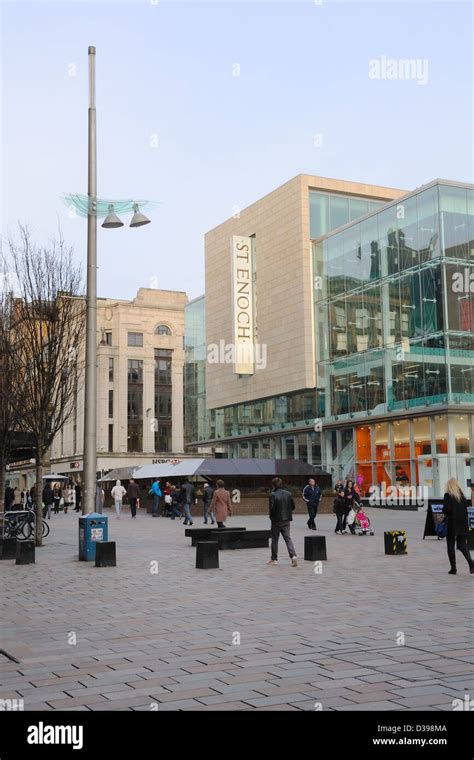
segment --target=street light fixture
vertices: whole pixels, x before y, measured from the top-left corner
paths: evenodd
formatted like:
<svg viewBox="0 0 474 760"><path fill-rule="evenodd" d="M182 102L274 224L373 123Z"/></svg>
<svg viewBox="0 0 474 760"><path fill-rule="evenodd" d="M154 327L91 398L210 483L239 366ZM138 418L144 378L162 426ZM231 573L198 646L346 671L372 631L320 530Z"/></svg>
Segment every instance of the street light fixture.
<svg viewBox="0 0 474 760"><path fill-rule="evenodd" d="M131 221L129 227L133 228L145 225L150 223L150 220L139 211L139 207L136 202L133 206L134 210L134 214Z"/></svg>
<svg viewBox="0 0 474 760"><path fill-rule="evenodd" d="M118 228L124 226L123 222L119 218L115 213L113 204L109 204L108 209L108 213L101 226L104 228Z"/></svg>

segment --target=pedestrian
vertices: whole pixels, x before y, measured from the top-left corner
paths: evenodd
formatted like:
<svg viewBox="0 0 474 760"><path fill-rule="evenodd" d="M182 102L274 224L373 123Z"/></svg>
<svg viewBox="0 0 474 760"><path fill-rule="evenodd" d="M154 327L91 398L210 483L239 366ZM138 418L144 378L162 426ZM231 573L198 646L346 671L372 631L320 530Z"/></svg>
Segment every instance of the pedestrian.
<svg viewBox="0 0 474 760"><path fill-rule="evenodd" d="M281 478L277 477L272 480L273 490L270 495L269 500L269 515L271 522L271 558L266 564L275 565L278 563L278 545L280 533L282 535L287 547L292 566L296 567L298 563L295 549L290 534L290 524L295 506L293 498L291 493L283 487Z"/></svg>
<svg viewBox="0 0 474 760"><path fill-rule="evenodd" d="M463 493L459 483L455 478L450 478L447 483L443 501L443 512L447 526L447 534L446 539L448 556L451 568L449 574L457 575L455 546L463 555L468 563L470 569L470 573L474 574L474 563L471 558L467 545L467 537L469 528L467 511L469 504Z"/></svg>
<svg viewBox="0 0 474 760"><path fill-rule="evenodd" d="M223 529L225 528L225 521L227 517L232 515L232 510L230 494L225 488L224 480L217 480L216 485L216 489L213 494L210 502L209 509L212 517L214 513L218 528Z"/></svg>
<svg viewBox="0 0 474 760"><path fill-rule="evenodd" d="M341 479L338 479L335 485L334 490L337 494L338 493L342 490L344 490L344 485Z"/></svg>
<svg viewBox="0 0 474 760"><path fill-rule="evenodd" d="M121 511L123 498L126 494L126 490L122 485L120 480L116 480L116 483L111 492L112 497L114 500L117 519L120 519L120 515Z"/></svg>
<svg viewBox="0 0 474 760"><path fill-rule="evenodd" d="M181 500L183 504L184 508L184 512L185 518L182 525L193 525L192 513L191 512L191 507L196 501L195 492L195 488L193 484L187 479L184 483L181 488Z"/></svg>
<svg viewBox="0 0 474 760"><path fill-rule="evenodd" d="M203 492L202 499L203 497L204 519L204 524L208 524L208 516L211 520L211 525L214 525L216 521L215 513L212 510L209 515L209 508L213 498L214 493L214 489L210 483L204 483L203 488Z"/></svg>
<svg viewBox="0 0 474 760"><path fill-rule="evenodd" d="M345 522L346 512L346 507L345 490L340 490L336 492L336 496L334 501L333 510L335 512L337 520L336 524L335 533L342 535Z"/></svg>
<svg viewBox="0 0 474 760"><path fill-rule="evenodd" d="M171 501L170 503L171 519L174 520L177 516L179 520L183 517L179 509L180 494L180 490L175 485L171 485L170 490L170 497Z"/></svg>
<svg viewBox="0 0 474 760"><path fill-rule="evenodd" d="M59 509L61 497L61 489L58 483L54 483L53 488L53 505L54 503L53 510L55 514L59 514Z"/></svg>
<svg viewBox="0 0 474 760"><path fill-rule="evenodd" d="M16 486L13 490L13 500L12 509L15 510L21 510L22 503L21 502L21 493L20 489Z"/></svg>
<svg viewBox="0 0 474 760"><path fill-rule="evenodd" d="M360 497L358 493L355 488L353 481L348 480L344 491L345 495L345 507L342 531L342 533L347 533L346 529L348 516L351 511L357 512L357 509L360 504Z"/></svg>
<svg viewBox="0 0 474 760"><path fill-rule="evenodd" d="M307 485L305 487L302 494L307 506L309 518L307 522L308 528L312 530L316 530L316 525L315 520L321 497L321 490L314 478L310 478Z"/></svg>
<svg viewBox="0 0 474 760"><path fill-rule="evenodd" d="M4 505L5 511L9 511L11 508L13 503L14 495L14 489L9 485L5 488Z"/></svg>
<svg viewBox="0 0 474 760"><path fill-rule="evenodd" d="M47 518L51 520L51 506L53 503L53 492L49 483L50 482L46 482L42 494L42 501L47 513Z"/></svg>
<svg viewBox="0 0 474 760"><path fill-rule="evenodd" d="M132 519L136 517L137 509L137 505L140 493L138 484L131 477L127 490L127 496L130 501L131 515Z"/></svg>
<svg viewBox="0 0 474 760"><path fill-rule="evenodd" d="M96 513L101 514L103 513L103 509L105 501L105 493L100 483L98 481L96 484L96 490L95 509Z"/></svg>
<svg viewBox="0 0 474 760"><path fill-rule="evenodd" d="M82 491L81 486L79 482L78 481L75 485L75 507L74 511L77 512L81 511L81 503Z"/></svg>
<svg viewBox="0 0 474 760"><path fill-rule="evenodd" d="M152 507L152 517L158 517L159 507L159 500L162 495L162 492L160 487L160 483L159 479L155 479L149 492L149 495L153 496Z"/></svg>

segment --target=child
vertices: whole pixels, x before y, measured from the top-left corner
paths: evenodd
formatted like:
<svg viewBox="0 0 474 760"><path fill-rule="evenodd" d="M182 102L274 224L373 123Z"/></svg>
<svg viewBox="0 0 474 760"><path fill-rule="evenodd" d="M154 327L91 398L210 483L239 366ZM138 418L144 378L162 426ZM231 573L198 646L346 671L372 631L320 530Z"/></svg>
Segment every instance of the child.
<svg viewBox="0 0 474 760"><path fill-rule="evenodd" d="M367 515L363 511L361 506L357 506L356 519L357 523L362 530L368 530L370 526L370 521Z"/></svg>

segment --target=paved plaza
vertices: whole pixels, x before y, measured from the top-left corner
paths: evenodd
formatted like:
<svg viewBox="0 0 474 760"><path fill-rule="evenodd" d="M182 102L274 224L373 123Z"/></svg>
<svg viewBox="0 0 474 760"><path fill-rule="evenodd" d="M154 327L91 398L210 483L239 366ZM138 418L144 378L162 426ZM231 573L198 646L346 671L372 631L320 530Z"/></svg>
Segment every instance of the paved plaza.
<svg viewBox="0 0 474 760"><path fill-rule="evenodd" d="M278 566L265 566L270 552L264 549L221 551L219 570L195 570L195 553L181 523L141 513L132 521L127 509L119 522L109 513L109 538L117 542L117 568L96 568L93 562L77 562L77 516L72 513L51 517L51 532L44 548L36 550L36 565L16 566L12 560L0 562L2 591L1 648L18 659L19 664L0 656L0 698L23 698L25 710L387 710L453 710L453 701L474 693L474 624L472 610L474 579L458 552L458 576L449 576L445 542L430 538L422 540L425 512L395 512L373 509L368 510L376 536L334 535L334 515L319 516L319 534L326 535L328 560L319 567L303 560L303 537L308 534L304 516L298 515L292 524L292 535L301 562L293 569L282 544ZM408 556L384 556L383 530L407 530ZM233 517L228 525L269 528L265 516ZM202 518L195 518L195 527L202 526Z"/></svg>

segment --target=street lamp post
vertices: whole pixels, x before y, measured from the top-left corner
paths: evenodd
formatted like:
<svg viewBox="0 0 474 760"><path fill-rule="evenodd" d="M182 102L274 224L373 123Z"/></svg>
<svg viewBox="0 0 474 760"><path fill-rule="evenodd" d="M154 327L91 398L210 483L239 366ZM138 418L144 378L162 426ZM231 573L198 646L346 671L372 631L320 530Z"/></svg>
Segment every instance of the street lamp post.
<svg viewBox="0 0 474 760"><path fill-rule="evenodd" d="M95 511L97 463L97 220L98 216L106 216L102 225L105 229L122 227L123 223L114 212L115 203L124 211L133 210L133 216L129 226L133 229L150 223L149 219L140 212L140 205L149 204L149 201L140 201L124 200L112 202L97 199L97 140L95 90L95 64L96 50L95 46L88 46L89 72L88 144L88 155L87 234L87 273L86 318L85 383L84 418L84 489L82 513L89 514ZM74 195L67 195L66 200L79 210L80 214L85 215L84 196ZM108 207L108 213L104 211L104 207Z"/></svg>
<svg viewBox="0 0 474 760"><path fill-rule="evenodd" d="M88 146L88 189L87 264L86 327L85 395L84 408L84 477L83 514L95 512L96 474L97 400L97 340L96 336L97 326L97 228L97 155L96 132L95 83L95 59L96 49L92 46L88 47L89 70Z"/></svg>

